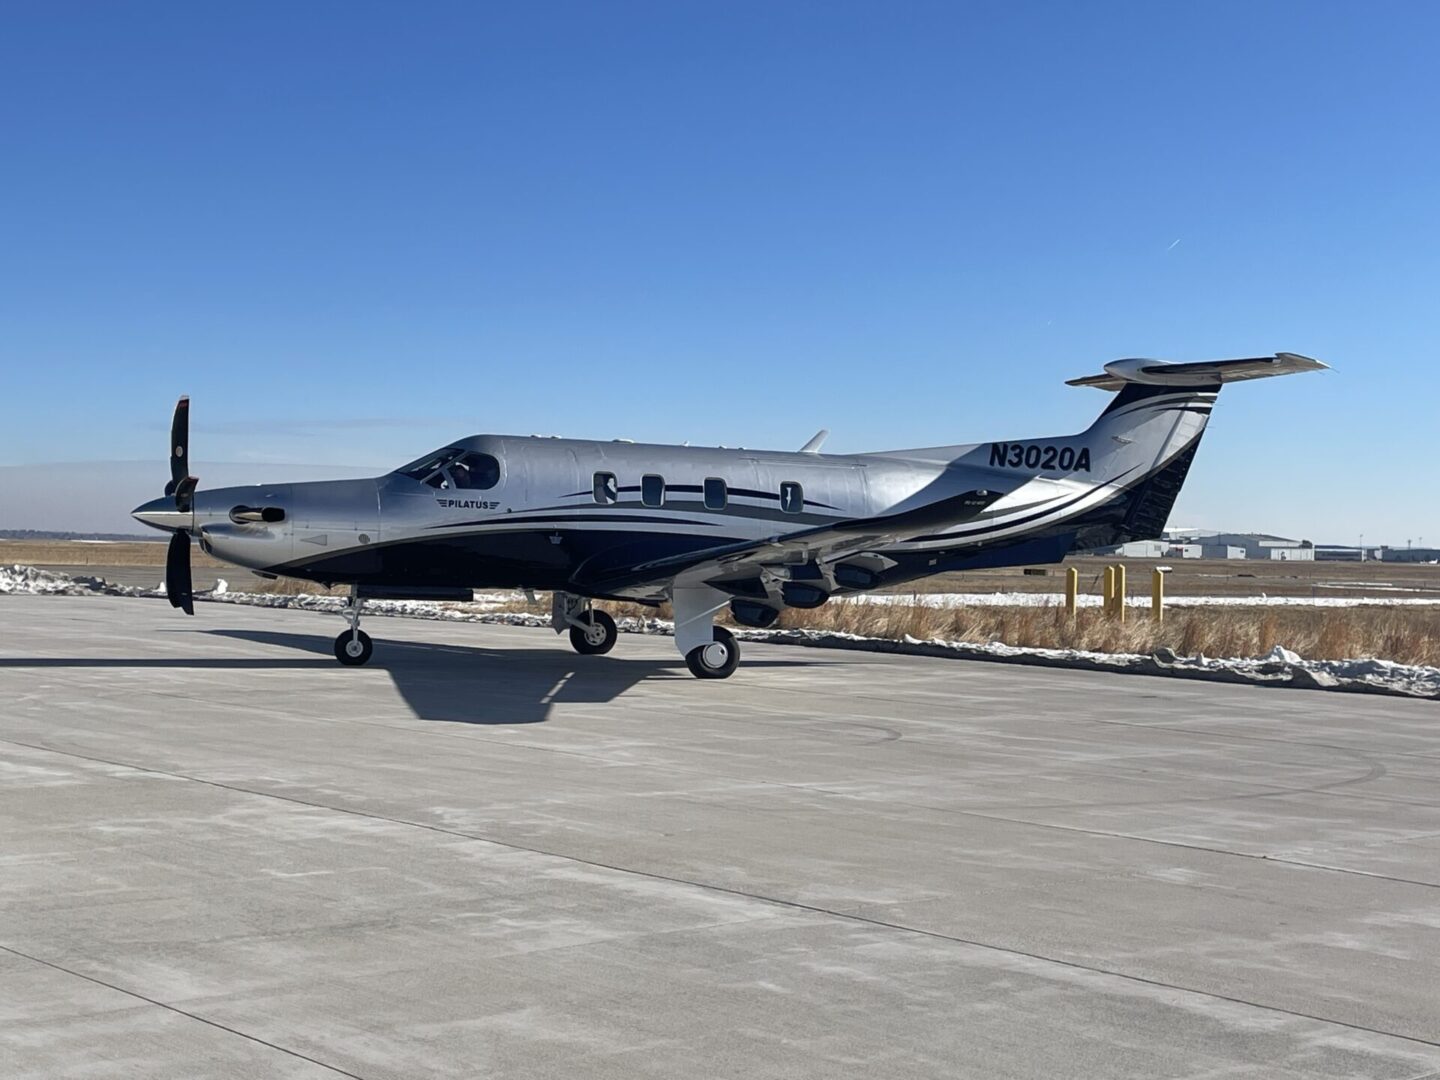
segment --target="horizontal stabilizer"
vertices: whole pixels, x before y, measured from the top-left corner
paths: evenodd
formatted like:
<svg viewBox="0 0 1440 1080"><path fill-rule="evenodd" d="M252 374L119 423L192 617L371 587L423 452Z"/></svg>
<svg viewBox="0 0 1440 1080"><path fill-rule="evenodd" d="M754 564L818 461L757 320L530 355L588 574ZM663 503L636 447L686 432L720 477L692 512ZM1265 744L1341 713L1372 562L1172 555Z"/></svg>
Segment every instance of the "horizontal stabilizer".
<svg viewBox="0 0 1440 1080"><path fill-rule="evenodd" d="M1328 364L1296 354L1283 352L1269 357L1182 363L1174 363L1148 359L1125 359L1106 364L1105 373L1069 380L1066 385L1087 386L1110 391L1119 391L1128 383L1168 386L1204 386L1311 371L1328 369Z"/></svg>

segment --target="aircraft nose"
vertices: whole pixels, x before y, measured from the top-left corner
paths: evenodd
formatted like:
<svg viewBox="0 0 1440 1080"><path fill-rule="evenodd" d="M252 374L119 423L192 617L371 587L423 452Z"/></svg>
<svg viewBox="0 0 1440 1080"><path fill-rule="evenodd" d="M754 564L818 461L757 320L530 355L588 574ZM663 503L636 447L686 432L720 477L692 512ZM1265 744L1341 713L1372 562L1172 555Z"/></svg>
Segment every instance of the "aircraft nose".
<svg viewBox="0 0 1440 1080"><path fill-rule="evenodd" d="M187 530L192 528L194 519L193 512L183 512L176 509L174 497L161 497L142 504L132 511L132 517L143 524L166 531Z"/></svg>

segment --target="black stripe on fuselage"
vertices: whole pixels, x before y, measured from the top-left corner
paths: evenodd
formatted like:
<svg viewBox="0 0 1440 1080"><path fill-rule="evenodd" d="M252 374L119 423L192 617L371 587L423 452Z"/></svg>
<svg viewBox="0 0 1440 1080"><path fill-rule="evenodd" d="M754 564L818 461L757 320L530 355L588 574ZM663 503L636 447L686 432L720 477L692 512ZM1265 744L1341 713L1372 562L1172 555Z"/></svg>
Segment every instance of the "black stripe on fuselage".
<svg viewBox="0 0 1440 1080"><path fill-rule="evenodd" d="M746 488L727 487L727 496L732 497L745 497L769 500L778 503L781 497L776 493ZM704 489L701 485L685 484L672 484L666 483L665 488L666 493L674 492L702 494ZM803 506L834 510L840 508L804 497ZM573 498L583 496L593 497L593 491L587 490L564 494L556 497L565 498ZM642 491L640 485L626 485L615 488L618 493Z"/></svg>
<svg viewBox="0 0 1440 1080"><path fill-rule="evenodd" d="M1064 511L1094 494L1097 489L1092 487L1066 501L1025 517L1003 521L998 521L960 532L952 532L909 538L903 543L915 543L954 540L973 543L981 541L986 534L1012 529ZM1106 487L1114 485L1143 466L1136 466L1106 483Z"/></svg>
<svg viewBox="0 0 1440 1080"><path fill-rule="evenodd" d="M579 567L612 564L623 567L737 542L742 538L731 535L671 533L637 530L593 530L565 527L491 531L406 538L326 553L265 568L266 572L325 583L350 582L365 584L446 586L458 588L532 588L544 590L571 590L573 576Z"/></svg>
<svg viewBox="0 0 1440 1080"><path fill-rule="evenodd" d="M552 512L567 520L599 521L618 520L656 523L661 521L677 524L693 524L707 528L716 527L727 518L742 518L797 525L825 524L846 518L833 515L783 512L777 508L757 507L732 504L722 510L709 509L698 502L677 501L657 508L639 502L603 504L557 505L528 508L517 514L497 514L489 518L437 523L425 527L431 530L547 519L536 516ZM693 518L644 516L644 512L656 510L679 515L691 514L719 520L698 520Z"/></svg>
<svg viewBox="0 0 1440 1080"><path fill-rule="evenodd" d="M586 522L612 522L683 525L710 528L718 527L720 523L714 522L628 513L587 513L581 515ZM428 530L483 526L507 526L521 524L566 521L566 517L559 516L549 517L539 514L520 514L516 515L498 515L487 518L426 526ZM558 511L568 510L568 516L575 517L574 508L554 508Z"/></svg>

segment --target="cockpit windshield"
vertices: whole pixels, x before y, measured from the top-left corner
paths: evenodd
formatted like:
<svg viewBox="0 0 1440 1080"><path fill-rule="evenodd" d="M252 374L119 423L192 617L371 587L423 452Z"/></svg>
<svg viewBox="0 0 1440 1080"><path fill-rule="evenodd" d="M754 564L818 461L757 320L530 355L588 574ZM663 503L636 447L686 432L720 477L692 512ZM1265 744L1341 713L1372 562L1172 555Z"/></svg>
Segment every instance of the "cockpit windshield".
<svg viewBox="0 0 1440 1080"><path fill-rule="evenodd" d="M468 489L487 489L495 486L500 480L501 468L499 460L492 455L465 451L459 448L446 448L432 453L395 471L400 474L441 490Z"/></svg>
<svg viewBox="0 0 1440 1080"><path fill-rule="evenodd" d="M459 448L446 448L430 453L394 471L398 474L422 481L462 455L464 451Z"/></svg>

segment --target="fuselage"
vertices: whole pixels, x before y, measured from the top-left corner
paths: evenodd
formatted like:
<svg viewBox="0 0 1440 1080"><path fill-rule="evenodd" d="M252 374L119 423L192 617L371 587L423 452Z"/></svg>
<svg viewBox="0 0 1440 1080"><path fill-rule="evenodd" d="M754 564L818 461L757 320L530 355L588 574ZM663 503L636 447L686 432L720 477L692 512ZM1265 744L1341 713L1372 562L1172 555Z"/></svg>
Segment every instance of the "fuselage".
<svg viewBox="0 0 1440 1080"><path fill-rule="evenodd" d="M373 478L199 490L195 495L193 528L205 550L223 560L258 571L331 583L566 589L602 569L738 542L763 540L835 523L906 511L978 488L1000 495L981 522L969 521L951 538L942 524L931 538L894 545L884 570L890 582L934 571L930 558L952 546L973 552L978 543L965 537L1017 507L1084 490L1089 473L1073 469L1030 472L995 464L995 445L988 443L870 454L838 455L478 434L458 441L446 450L494 463L464 480L441 467L423 475L429 462ZM1079 451L1063 444L1053 455L1072 464ZM256 520L266 508L280 521Z"/></svg>

